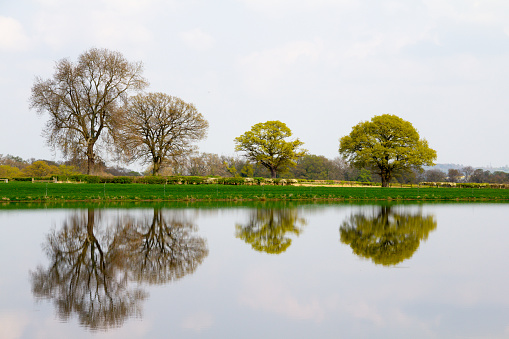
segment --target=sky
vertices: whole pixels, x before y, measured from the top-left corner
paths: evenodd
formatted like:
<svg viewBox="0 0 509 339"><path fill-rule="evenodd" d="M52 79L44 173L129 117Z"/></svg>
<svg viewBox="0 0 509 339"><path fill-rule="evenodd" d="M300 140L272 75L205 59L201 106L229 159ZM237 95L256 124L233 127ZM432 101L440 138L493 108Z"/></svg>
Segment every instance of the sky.
<svg viewBox="0 0 509 339"><path fill-rule="evenodd" d="M509 2L504 0L211 0L0 0L0 154L40 159L61 160L62 154L48 147L41 134L48 118L29 109L29 99L36 76L47 79L53 75L55 63L64 58L76 61L79 55L93 47L105 48L122 53L131 62L143 61L145 78L151 83L145 91L166 93L194 104L209 122L208 138L198 144L199 151L234 156L234 138L249 130L256 123L275 120L284 122L310 153L333 158L338 156L339 138L350 133L354 125L382 114L394 114L410 122L437 152L437 163L498 167L508 165L509 87Z"/></svg>

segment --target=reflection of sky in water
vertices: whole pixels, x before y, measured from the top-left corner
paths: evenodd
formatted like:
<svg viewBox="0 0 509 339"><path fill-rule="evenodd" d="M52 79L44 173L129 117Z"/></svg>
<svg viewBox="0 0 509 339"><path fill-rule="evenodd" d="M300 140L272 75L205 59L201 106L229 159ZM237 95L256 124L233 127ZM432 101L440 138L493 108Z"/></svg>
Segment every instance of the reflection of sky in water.
<svg viewBox="0 0 509 339"><path fill-rule="evenodd" d="M127 320L121 327L105 332L94 332L95 337L121 338L190 337L241 337L245 338L274 337L436 337L445 338L463 336L503 338L509 335L509 268L507 263L509 230L506 220L508 205L484 204L449 204L451 205L397 206L398 211L410 211L434 215L438 226L419 247L412 257L395 266L380 266L353 254L350 246L340 243L339 226L349 215L371 207L341 205L325 207L299 206L299 216L307 221L299 236L291 235L292 243L282 254L271 255L253 250L249 244L235 237L235 225L245 223L251 215L250 209L196 210L179 211L198 226L196 234L206 239L209 253L195 272L168 284L150 286L145 283L140 286L150 294L142 306L142 318ZM60 210L0 211L0 338L45 338L62 337L87 338L90 331L79 327L76 317L65 323L59 321L52 303L47 301L35 302L31 290L29 275L38 265L49 265L41 245L52 227L58 228L72 211ZM125 211L109 210L104 213L105 217L114 219ZM132 214L153 213L148 210L125 210Z"/></svg>

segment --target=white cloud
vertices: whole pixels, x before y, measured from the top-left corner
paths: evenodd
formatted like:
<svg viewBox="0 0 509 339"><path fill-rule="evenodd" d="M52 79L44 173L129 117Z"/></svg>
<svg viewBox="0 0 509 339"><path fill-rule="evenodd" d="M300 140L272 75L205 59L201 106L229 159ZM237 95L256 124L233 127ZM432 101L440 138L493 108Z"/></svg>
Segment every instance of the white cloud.
<svg viewBox="0 0 509 339"><path fill-rule="evenodd" d="M199 27L191 30L183 32L179 34L180 39L184 42L184 44L193 49L200 51L204 51L209 49L213 47L215 40L211 35L202 31Z"/></svg>
<svg viewBox="0 0 509 339"><path fill-rule="evenodd" d="M241 303L253 308L285 316L292 319L311 320L318 322L323 320L326 312L321 304L318 300L312 298L306 301L302 301L292 294L289 285L284 283L275 276L263 270L249 273L245 278L244 289L241 293L239 300Z"/></svg>
<svg viewBox="0 0 509 339"><path fill-rule="evenodd" d="M12 18L8 17L4 17L0 16L0 49L8 51L17 51L24 50L28 47L29 39L26 35L22 26L18 21Z"/></svg>
<svg viewBox="0 0 509 339"><path fill-rule="evenodd" d="M197 313L189 316L184 319L181 326L185 329L191 330L198 333L206 329L211 327L214 323L212 315L208 313L200 312L202 313Z"/></svg>
<svg viewBox="0 0 509 339"><path fill-rule="evenodd" d="M338 8L353 7L357 6L358 2L357 0L238 0L250 8L264 13L268 15L278 15L296 11L302 12L305 11L316 10L324 8Z"/></svg>
<svg viewBox="0 0 509 339"><path fill-rule="evenodd" d="M313 63L317 62L322 54L323 48L323 43L319 40L315 41L297 41L289 43L281 47L276 48L253 53L240 59L238 63L238 67L243 75L247 86L256 91L261 92L266 92L272 90L284 78L287 73L292 72L296 65Z"/></svg>
<svg viewBox="0 0 509 339"><path fill-rule="evenodd" d="M131 46L135 49L140 49L140 46L153 42L153 34L147 25L151 22L146 18L151 15L149 2L137 0L130 0L126 2L117 0L96 0L71 2L58 0L40 0L41 5L36 13L34 20L34 28L37 33L37 40L56 49L64 49L69 50L70 46L77 45L81 48L92 46L114 48L121 46ZM70 13L79 13L79 15L70 15Z"/></svg>
<svg viewBox="0 0 509 339"><path fill-rule="evenodd" d="M0 313L0 337L4 339L12 339L19 338L22 336L24 329L28 323L28 319L26 315L22 314L6 313Z"/></svg>

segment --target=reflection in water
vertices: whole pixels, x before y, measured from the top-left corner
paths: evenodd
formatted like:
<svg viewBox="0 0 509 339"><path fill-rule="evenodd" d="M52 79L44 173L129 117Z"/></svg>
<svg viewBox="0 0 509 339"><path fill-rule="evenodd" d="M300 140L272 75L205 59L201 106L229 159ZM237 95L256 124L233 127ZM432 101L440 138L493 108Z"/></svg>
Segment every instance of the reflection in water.
<svg viewBox="0 0 509 339"><path fill-rule="evenodd" d="M436 228L437 223L432 215L423 216L422 212L413 214L408 212L394 212L390 206L380 206L379 212L375 216L370 216L363 213L352 214L348 220L344 221L340 227L340 238L341 242L350 245L354 253L365 258L371 259L375 264L390 265L395 265L411 257L417 249L421 240L426 240L429 233Z"/></svg>
<svg viewBox="0 0 509 339"><path fill-rule="evenodd" d="M236 224L236 237L242 239L247 243L251 244L252 248L256 250L272 254L278 254L284 252L291 244L292 239L288 237L287 233L298 235L303 231L297 224L306 225L305 219L299 218L297 209L284 209L270 208L268 209L259 209L253 210L248 223L245 225Z"/></svg>
<svg viewBox="0 0 509 339"><path fill-rule="evenodd" d="M208 254L205 238L195 237L192 232L197 230L196 226L181 217L173 215L169 217L163 215L162 209L154 209L153 218L139 222L135 220L130 221L126 227L125 245L125 249L129 254L128 258L129 266L137 281L153 284L160 284L179 279L186 275L194 272Z"/></svg>
<svg viewBox="0 0 509 339"><path fill-rule="evenodd" d="M150 283L162 283L181 277L192 272L208 253L205 240L191 235L191 231L197 229L190 222L183 220L173 223L172 219L164 217L161 210L154 210L154 218L143 218L138 221L132 217L127 217L125 221L120 219L109 225L103 221L94 209L90 209L86 212L76 212L65 221L61 229L48 235L45 247L50 263L47 269L39 266L31 275L32 291L37 298L46 298L54 301L59 316L64 320L68 320L73 313L77 314L81 325L94 330L121 326L127 318L141 315L141 302L147 298L147 293L135 284L129 282L134 278L138 281L146 281Z"/></svg>

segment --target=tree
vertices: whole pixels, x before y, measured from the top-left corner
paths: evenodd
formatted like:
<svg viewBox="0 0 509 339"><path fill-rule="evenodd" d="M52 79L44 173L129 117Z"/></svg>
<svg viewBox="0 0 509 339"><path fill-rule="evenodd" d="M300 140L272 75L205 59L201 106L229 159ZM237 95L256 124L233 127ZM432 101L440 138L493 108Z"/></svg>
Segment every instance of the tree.
<svg viewBox="0 0 509 339"><path fill-rule="evenodd" d="M485 183L489 182L489 179L491 175L491 172L487 170L484 170L480 168L474 170L469 179L470 182L477 183Z"/></svg>
<svg viewBox="0 0 509 339"><path fill-rule="evenodd" d="M125 220L119 220L119 228L124 230L124 234L121 238L120 242L127 253L127 266L131 270L134 280L151 284L162 284L182 278L188 274L192 274L208 255L207 240L196 235L198 227L184 216L176 213L170 213L159 208L154 208L152 217L132 218Z"/></svg>
<svg viewBox="0 0 509 339"><path fill-rule="evenodd" d="M425 180L428 182L444 182L446 178L446 174L442 171L438 169L431 169L426 171L425 172Z"/></svg>
<svg viewBox="0 0 509 339"><path fill-rule="evenodd" d="M87 174L93 171L96 159L95 146L111 129L111 117L119 103L119 99L125 98L132 90L140 90L148 84L142 76L142 63L129 63L122 54L104 49L93 48L78 56L78 62L74 63L67 59L63 59L56 63L54 76L50 79L44 80L38 77L31 90L30 107L34 109L40 114L49 113L50 118L43 133L46 137L48 145L61 149L65 158L87 158Z"/></svg>
<svg viewBox="0 0 509 339"><path fill-rule="evenodd" d="M422 213L396 212L389 206L380 206L379 212L371 216L363 213L353 213L340 227L340 238L341 242L350 245L355 254L372 260L375 264L390 265L395 265L407 259L411 258L419 246L421 240L426 240L430 232L436 229L437 223L433 215L422 216Z"/></svg>
<svg viewBox="0 0 509 339"><path fill-rule="evenodd" d="M147 94L139 94L130 98L115 117L115 130L114 137L119 151L126 162L141 160L152 164L152 175L157 175L162 167L167 164L170 160L190 154L195 147L191 144L204 138L208 127L208 123L192 104L184 102L182 99L161 93L149 93Z"/></svg>
<svg viewBox="0 0 509 339"><path fill-rule="evenodd" d="M16 167L11 166L7 165L0 165L0 178L11 178L15 177L20 176L22 172Z"/></svg>
<svg viewBox="0 0 509 339"><path fill-rule="evenodd" d="M305 226L306 220L299 217L297 209L293 209L285 208L281 209L269 208L261 208L253 211L249 221L246 225L236 224L236 237L243 240L251 245L254 250L271 254L279 254L285 251L291 244L292 240L288 235L293 234L297 236L301 235L302 229L299 225Z"/></svg>
<svg viewBox="0 0 509 339"><path fill-rule="evenodd" d="M34 162L30 165L26 167L22 170L23 175L30 177L41 177L53 175L57 175L59 171L58 167L53 165L52 166L48 165L45 161L40 160Z"/></svg>
<svg viewBox="0 0 509 339"><path fill-rule="evenodd" d="M428 147L426 139L420 139L418 132L410 123L394 115L386 114L374 117L370 121L362 122L354 126L350 134L340 139L339 153L353 165L359 168L366 168L374 171L381 176L382 187L387 187L395 173L406 171L416 168L420 169L424 165L434 165L433 161L436 159L436 151Z"/></svg>
<svg viewBox="0 0 509 339"><path fill-rule="evenodd" d="M65 320L70 318L72 314L77 314L80 324L92 330L105 330L112 327L118 327L128 318L141 313L142 302L147 298L148 294L139 287L129 283L129 275L126 254L120 246L119 237L122 228L113 229L100 220L98 213L93 208L87 211L74 213L66 220L60 230L54 230L47 236L47 240L44 245L49 261L47 269L40 266L30 274L33 294L38 298L53 300L59 317Z"/></svg>
<svg viewBox="0 0 509 339"><path fill-rule="evenodd" d="M305 155L306 151L298 148L304 144L298 139L291 141L284 140L292 136L291 130L283 123L279 121L266 121L268 122L255 124L251 129L235 139L235 150L245 152L245 157L251 161L258 163L267 168L270 171L272 179L276 177L277 173L285 170L290 166L295 166L295 161L300 157Z"/></svg>
<svg viewBox="0 0 509 339"><path fill-rule="evenodd" d="M455 183L459 181L461 177L462 176L460 171L457 169L448 169L448 176L447 174L448 180L449 182L453 182Z"/></svg>
<svg viewBox="0 0 509 339"><path fill-rule="evenodd" d="M468 166L461 168L461 172L465 175L464 181L466 182L469 182L470 178L474 171L473 167L469 166Z"/></svg>
<svg viewBox="0 0 509 339"><path fill-rule="evenodd" d="M295 178L303 179L324 180L329 179L331 174L333 165L331 161L325 157L316 155L309 154L302 157L298 159L295 167L292 171Z"/></svg>
<svg viewBox="0 0 509 339"><path fill-rule="evenodd" d="M370 171L364 168L362 169L361 169L359 174L356 180L360 182L371 182L372 180L371 174Z"/></svg>

